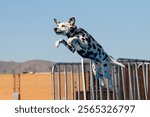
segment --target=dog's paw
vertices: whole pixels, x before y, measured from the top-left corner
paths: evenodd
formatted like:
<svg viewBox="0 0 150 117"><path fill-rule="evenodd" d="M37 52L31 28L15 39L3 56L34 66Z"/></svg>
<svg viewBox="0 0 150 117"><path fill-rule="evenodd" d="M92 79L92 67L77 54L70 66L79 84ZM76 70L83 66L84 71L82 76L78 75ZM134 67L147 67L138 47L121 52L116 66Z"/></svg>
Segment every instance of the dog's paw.
<svg viewBox="0 0 150 117"><path fill-rule="evenodd" d="M55 42L55 46L57 49L62 41L62 39L59 40Z"/></svg>
<svg viewBox="0 0 150 117"><path fill-rule="evenodd" d="M60 44L60 42L58 41L55 42L55 47L58 48Z"/></svg>

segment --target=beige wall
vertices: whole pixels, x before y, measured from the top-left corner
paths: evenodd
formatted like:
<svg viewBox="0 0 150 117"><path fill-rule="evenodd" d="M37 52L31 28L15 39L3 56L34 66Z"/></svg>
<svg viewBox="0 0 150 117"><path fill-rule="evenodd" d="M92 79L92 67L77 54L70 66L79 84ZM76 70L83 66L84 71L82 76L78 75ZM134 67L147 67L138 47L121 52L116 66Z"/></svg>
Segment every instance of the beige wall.
<svg viewBox="0 0 150 117"><path fill-rule="evenodd" d="M0 99L2 100L6 99L4 100L13 99L13 95L12 97L14 84L13 81L13 75L12 74L8 74L6 75L0 75Z"/></svg>
<svg viewBox="0 0 150 117"><path fill-rule="evenodd" d="M17 74L13 75L14 74L0 74L0 100L10 100L14 99L13 96L13 92L17 92L21 95L19 95L19 99L24 100L45 100L54 99L52 95L52 82L51 73L44 73L40 74L20 74L22 75ZM68 84L67 82L68 90L68 99L73 99L71 92L71 78L70 80L71 73L69 73L67 74L67 78ZM64 85L62 85L64 82L64 75L65 74L61 73L61 99L65 99ZM76 98L77 84L77 73L75 73L74 76L74 98ZM56 92L55 95L56 100L58 97L58 78L55 78L55 84L56 82L55 89ZM82 90L83 90L81 77L80 79L81 89ZM57 74L55 74L55 77L57 77ZM89 84L88 80L87 83L88 84ZM88 90L88 86L87 84L87 88Z"/></svg>

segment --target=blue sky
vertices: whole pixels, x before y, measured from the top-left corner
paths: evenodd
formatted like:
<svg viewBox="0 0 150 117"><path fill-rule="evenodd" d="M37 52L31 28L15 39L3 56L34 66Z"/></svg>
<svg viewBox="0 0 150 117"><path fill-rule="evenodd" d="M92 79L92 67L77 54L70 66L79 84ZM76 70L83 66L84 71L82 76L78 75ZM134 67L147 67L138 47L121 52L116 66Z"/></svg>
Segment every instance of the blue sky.
<svg viewBox="0 0 150 117"><path fill-rule="evenodd" d="M5 61L11 60L20 62L33 59L40 59L49 60L57 62L73 62L80 61L81 57L76 53L72 53L66 48L62 45L56 49L54 45L56 40L61 39L66 39L66 37L56 35L53 30L55 26L53 18L57 18L61 21L65 21L72 16L76 17L76 25L85 29L102 45L106 52L113 56L115 58L127 58L150 59L150 0L86 0L73 0L75 1L67 0L0 0L0 60Z"/></svg>

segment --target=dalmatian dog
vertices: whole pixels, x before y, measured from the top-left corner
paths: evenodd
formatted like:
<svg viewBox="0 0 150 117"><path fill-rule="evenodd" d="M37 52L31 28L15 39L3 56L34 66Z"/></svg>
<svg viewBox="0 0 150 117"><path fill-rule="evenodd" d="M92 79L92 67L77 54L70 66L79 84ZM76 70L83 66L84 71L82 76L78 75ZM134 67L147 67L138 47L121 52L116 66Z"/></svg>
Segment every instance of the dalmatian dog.
<svg viewBox="0 0 150 117"><path fill-rule="evenodd" d="M115 60L105 52L101 45L91 36L88 32L81 28L78 28L75 24L75 18L73 17L68 20L69 21L64 22L61 22L56 19L54 19L55 22L57 26L58 27L54 28L55 33L59 35L63 35L67 37L67 41L63 39L56 41L55 46L58 47L59 47L60 44L64 44L70 51L74 53L76 51L81 57L90 59L92 62L92 66L93 72L96 78L99 79L100 79L100 84L103 88L104 84L104 78L106 78L108 79L108 83L109 89L112 89L113 85L111 75L111 66L112 64L116 64L120 66L125 67L124 65L120 63Z"/></svg>

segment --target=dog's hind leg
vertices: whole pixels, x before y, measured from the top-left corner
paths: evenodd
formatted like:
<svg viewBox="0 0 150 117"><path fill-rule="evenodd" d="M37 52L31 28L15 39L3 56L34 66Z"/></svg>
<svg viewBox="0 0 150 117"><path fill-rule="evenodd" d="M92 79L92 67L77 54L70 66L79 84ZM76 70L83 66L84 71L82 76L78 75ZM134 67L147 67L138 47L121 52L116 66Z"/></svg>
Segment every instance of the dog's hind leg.
<svg viewBox="0 0 150 117"><path fill-rule="evenodd" d="M105 63L102 64L103 67L104 77L108 79L108 86L110 90L114 87L113 86L111 74L111 63L109 62Z"/></svg>
<svg viewBox="0 0 150 117"><path fill-rule="evenodd" d="M100 86L104 87L104 82L102 70L102 66L96 62L92 61L92 67L94 75L96 78L96 79L100 79Z"/></svg>

